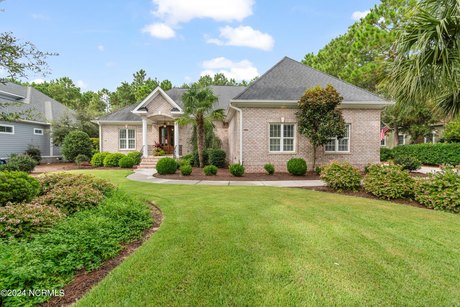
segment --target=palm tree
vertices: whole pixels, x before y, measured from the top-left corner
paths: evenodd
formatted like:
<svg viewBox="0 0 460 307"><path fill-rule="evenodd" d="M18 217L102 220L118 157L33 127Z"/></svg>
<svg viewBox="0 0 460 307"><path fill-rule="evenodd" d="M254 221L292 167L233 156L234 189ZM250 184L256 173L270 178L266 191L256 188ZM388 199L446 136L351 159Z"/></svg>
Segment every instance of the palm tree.
<svg viewBox="0 0 460 307"><path fill-rule="evenodd" d="M432 100L447 114L455 115L460 114L460 0L421 0L409 15L408 20L398 31L398 38L396 42L397 55L395 61L389 64L389 72L387 80L389 93L397 100L406 103L413 101L423 101Z"/></svg>
<svg viewBox="0 0 460 307"><path fill-rule="evenodd" d="M177 120L180 125L194 124L196 126L197 136L197 143L199 162L199 167L204 167L205 134L205 126L208 124L212 124L212 121L224 119L224 115L223 110L213 110L213 106L217 102L218 97L214 95L211 89L198 83L195 83L183 94L182 99L184 106L184 114Z"/></svg>

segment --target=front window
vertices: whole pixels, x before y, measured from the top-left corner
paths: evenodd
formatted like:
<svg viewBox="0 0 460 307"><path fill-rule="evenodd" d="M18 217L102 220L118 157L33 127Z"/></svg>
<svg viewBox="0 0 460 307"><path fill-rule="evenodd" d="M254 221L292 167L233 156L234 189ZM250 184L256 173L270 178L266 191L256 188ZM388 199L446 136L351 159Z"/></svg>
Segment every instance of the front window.
<svg viewBox="0 0 460 307"><path fill-rule="evenodd" d="M295 140L295 124L283 124L270 124L269 141L269 152L294 152Z"/></svg>
<svg viewBox="0 0 460 307"><path fill-rule="evenodd" d="M135 149L136 145L135 136L135 129L120 129L119 132L119 148L124 150Z"/></svg>
<svg viewBox="0 0 460 307"><path fill-rule="evenodd" d="M330 138L329 140L325 145L325 151L328 152L349 152L350 150L350 132L351 126L350 124L346 124L345 129L345 133L343 138L336 138L338 137Z"/></svg>
<svg viewBox="0 0 460 307"><path fill-rule="evenodd" d="M398 134L398 145L403 145L405 144L405 140L406 138L405 134Z"/></svg>

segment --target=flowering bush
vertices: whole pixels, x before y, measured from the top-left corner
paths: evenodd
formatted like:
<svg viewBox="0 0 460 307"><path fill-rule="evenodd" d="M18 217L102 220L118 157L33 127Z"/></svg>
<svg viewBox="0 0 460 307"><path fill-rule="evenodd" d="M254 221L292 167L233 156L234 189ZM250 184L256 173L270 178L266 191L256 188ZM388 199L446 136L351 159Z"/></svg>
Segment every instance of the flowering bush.
<svg viewBox="0 0 460 307"><path fill-rule="evenodd" d="M321 179L325 181L329 187L338 190L350 190L355 191L359 190L361 185L361 181L362 177L360 171L347 162L332 161L331 163L321 168Z"/></svg>
<svg viewBox="0 0 460 307"><path fill-rule="evenodd" d="M36 204L22 204L12 205L12 204L0 208L0 237L13 238L11 237L22 238L30 238L32 234L43 231L49 228L66 216L58 209L56 207Z"/></svg>
<svg viewBox="0 0 460 307"><path fill-rule="evenodd" d="M88 186L101 192L106 196L112 192L116 188L113 184L106 180L89 175L80 174L58 173L53 173L42 175L37 178L42 188L42 193L46 193L53 189L57 187L76 186Z"/></svg>
<svg viewBox="0 0 460 307"><path fill-rule="evenodd" d="M380 198L385 199L410 198L414 197L414 188L415 180L410 175L408 171L403 170L398 166L392 165L388 166L376 164L375 165L371 165L367 168L368 172L363 181L364 190Z"/></svg>

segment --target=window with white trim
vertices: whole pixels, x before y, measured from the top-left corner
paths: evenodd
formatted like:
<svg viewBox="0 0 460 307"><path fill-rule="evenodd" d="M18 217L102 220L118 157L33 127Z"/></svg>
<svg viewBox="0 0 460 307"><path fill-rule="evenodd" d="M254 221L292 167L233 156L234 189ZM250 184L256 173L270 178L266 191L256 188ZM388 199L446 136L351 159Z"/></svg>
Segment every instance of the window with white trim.
<svg viewBox="0 0 460 307"><path fill-rule="evenodd" d="M351 124L346 124L345 127L345 133L343 138L336 138L338 137L330 138L329 140L325 145L324 147L326 152L349 152L350 150L350 136Z"/></svg>
<svg viewBox="0 0 460 307"><path fill-rule="evenodd" d="M404 145L406 142L406 135L404 134L398 134L398 145Z"/></svg>
<svg viewBox="0 0 460 307"><path fill-rule="evenodd" d="M134 149L136 148L135 131L135 129L120 129L119 132L119 149L125 150Z"/></svg>
<svg viewBox="0 0 460 307"><path fill-rule="evenodd" d="M275 123L271 123L269 127L269 152L294 152L295 142L295 125L293 124Z"/></svg>
<svg viewBox="0 0 460 307"><path fill-rule="evenodd" d="M43 129L41 128L34 128L33 131L34 131L34 135L43 135L44 133Z"/></svg>
<svg viewBox="0 0 460 307"><path fill-rule="evenodd" d="M14 134L14 126L10 125L0 125L0 134Z"/></svg>
<svg viewBox="0 0 460 307"><path fill-rule="evenodd" d="M381 138L380 146L384 147L385 145L386 147L386 140L385 136L382 140Z"/></svg>

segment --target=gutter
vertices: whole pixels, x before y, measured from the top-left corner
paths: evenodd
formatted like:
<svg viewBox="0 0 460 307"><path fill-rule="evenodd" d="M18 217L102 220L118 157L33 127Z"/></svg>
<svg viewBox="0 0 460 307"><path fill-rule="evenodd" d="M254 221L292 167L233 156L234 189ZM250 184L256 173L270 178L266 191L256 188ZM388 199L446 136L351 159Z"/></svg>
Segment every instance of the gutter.
<svg viewBox="0 0 460 307"><path fill-rule="evenodd" d="M240 144L239 163L242 164L243 164L243 114L241 109L236 107L234 107L230 102L229 107L239 112L240 116L239 130L240 130L239 142Z"/></svg>

